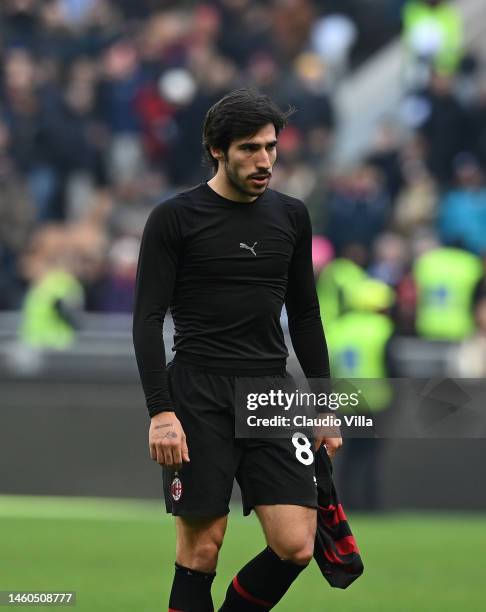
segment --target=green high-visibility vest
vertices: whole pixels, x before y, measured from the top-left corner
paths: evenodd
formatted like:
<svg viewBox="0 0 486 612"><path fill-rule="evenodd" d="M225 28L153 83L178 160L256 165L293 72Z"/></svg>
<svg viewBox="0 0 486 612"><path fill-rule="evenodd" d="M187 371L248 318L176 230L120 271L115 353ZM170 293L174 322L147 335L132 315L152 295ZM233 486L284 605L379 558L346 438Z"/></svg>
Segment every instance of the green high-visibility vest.
<svg viewBox="0 0 486 612"><path fill-rule="evenodd" d="M404 36L407 45L412 46L413 42L412 37L427 36L426 32L432 30L442 39L441 47L435 59L435 67L443 72L450 73L454 72L458 67L462 54L463 35L461 17L456 7L446 2L433 6L421 1L406 2L403 12Z"/></svg>
<svg viewBox="0 0 486 612"><path fill-rule="evenodd" d="M317 281L316 288L320 306L321 318L327 329L327 324L334 320L350 308L347 302L347 294L349 290L367 276L364 270L350 260L343 258L337 258L328 264L322 271Z"/></svg>
<svg viewBox="0 0 486 612"><path fill-rule="evenodd" d="M370 410L379 411L388 408L392 395L392 388L386 379L387 375L386 366L386 346L393 333L394 327L389 317L378 313L357 311L347 313L327 326L326 332L331 368L331 374L333 378L358 379L373 379L373 381L359 381L358 386L362 392L362 396Z"/></svg>
<svg viewBox="0 0 486 612"><path fill-rule="evenodd" d="M20 336L25 343L41 348L50 348L61 349L66 347L73 342L75 335L73 328L59 315L55 305L59 299L76 306L81 306L83 302L83 290L81 285L74 276L63 270L54 270L49 272L28 290L24 301Z"/></svg>
<svg viewBox="0 0 486 612"><path fill-rule="evenodd" d="M482 263L479 257L460 249L449 247L445 247L432 250L419 257L414 267L414 277L417 287L416 329L420 335L429 339L448 340L453 341L462 340L474 330L474 321L472 311L472 302L474 290L483 273Z"/></svg>

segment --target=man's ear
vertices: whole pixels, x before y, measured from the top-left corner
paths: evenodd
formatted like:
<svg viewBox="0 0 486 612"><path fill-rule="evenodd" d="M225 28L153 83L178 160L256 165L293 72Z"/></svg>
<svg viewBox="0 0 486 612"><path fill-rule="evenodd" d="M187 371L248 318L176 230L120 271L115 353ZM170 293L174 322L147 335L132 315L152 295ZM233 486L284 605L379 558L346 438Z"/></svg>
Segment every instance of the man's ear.
<svg viewBox="0 0 486 612"><path fill-rule="evenodd" d="M216 148L211 147L210 150L211 155L218 161L223 161L225 157L224 151L222 149Z"/></svg>

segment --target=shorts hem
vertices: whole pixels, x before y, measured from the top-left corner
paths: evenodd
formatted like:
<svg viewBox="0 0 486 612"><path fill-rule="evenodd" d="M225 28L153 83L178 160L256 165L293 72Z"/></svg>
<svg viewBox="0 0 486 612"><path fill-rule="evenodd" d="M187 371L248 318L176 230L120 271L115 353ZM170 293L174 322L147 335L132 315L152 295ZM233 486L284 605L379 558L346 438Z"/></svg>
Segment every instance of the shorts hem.
<svg viewBox="0 0 486 612"><path fill-rule="evenodd" d="M317 510L318 506L317 500L298 500L293 499L289 500L268 501L266 500L254 502L250 504L243 504L243 515L248 516L255 507L255 506L260 505L270 506L277 505L292 505L310 508Z"/></svg>
<svg viewBox="0 0 486 612"><path fill-rule="evenodd" d="M167 514L172 514L173 516L190 517L206 517L210 518L215 517L222 517L228 515L230 511L228 507L224 509L197 510L175 509L166 509Z"/></svg>

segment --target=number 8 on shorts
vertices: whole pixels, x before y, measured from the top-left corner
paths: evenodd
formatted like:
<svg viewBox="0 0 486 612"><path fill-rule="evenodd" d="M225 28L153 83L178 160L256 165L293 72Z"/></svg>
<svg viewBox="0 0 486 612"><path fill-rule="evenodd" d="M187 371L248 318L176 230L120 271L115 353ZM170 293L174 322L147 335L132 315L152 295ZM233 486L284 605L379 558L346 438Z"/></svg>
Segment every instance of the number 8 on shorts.
<svg viewBox="0 0 486 612"><path fill-rule="evenodd" d="M307 465L311 465L314 460L314 454L312 450L311 444L309 440L306 435L300 432L295 432L292 437L292 443L296 449L295 453L296 457L302 464Z"/></svg>

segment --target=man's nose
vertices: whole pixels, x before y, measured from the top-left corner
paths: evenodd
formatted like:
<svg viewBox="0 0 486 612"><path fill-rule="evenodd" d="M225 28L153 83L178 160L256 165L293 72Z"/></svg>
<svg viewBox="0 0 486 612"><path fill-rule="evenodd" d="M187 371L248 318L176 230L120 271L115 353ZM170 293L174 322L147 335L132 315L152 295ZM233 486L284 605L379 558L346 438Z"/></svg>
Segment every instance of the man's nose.
<svg viewBox="0 0 486 612"><path fill-rule="evenodd" d="M261 168L267 170L271 168L270 156L268 151L266 149L262 149L259 153L258 157L256 162L259 169Z"/></svg>

